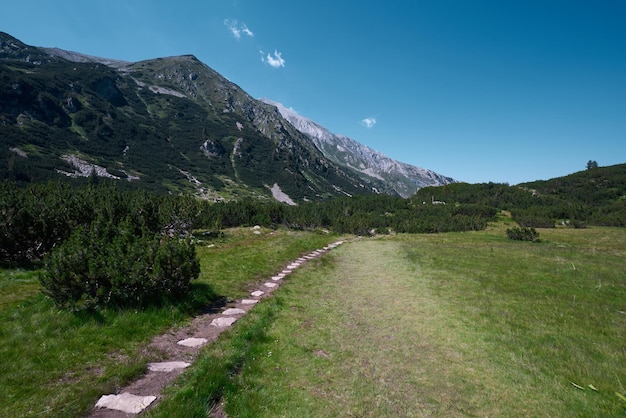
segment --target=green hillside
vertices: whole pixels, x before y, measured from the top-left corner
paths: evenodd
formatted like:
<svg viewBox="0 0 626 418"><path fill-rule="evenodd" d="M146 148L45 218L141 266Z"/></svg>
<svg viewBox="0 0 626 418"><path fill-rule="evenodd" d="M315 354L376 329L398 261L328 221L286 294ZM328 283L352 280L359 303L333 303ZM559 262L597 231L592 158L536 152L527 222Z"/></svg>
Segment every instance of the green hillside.
<svg viewBox="0 0 626 418"><path fill-rule="evenodd" d="M435 188L423 188L412 199L413 201L430 203L433 198L451 204L467 204L484 205L511 212L516 221L525 226L540 227L552 227L558 224L580 227L587 225L626 226L626 163L612 166L595 168L548 180L521 184L514 186L492 183L472 184L458 183Z"/></svg>
<svg viewBox="0 0 626 418"><path fill-rule="evenodd" d="M122 185L163 192L191 194L211 200L231 199L244 196L271 197L273 187L295 201L322 199L334 196L372 193L378 185L374 179L369 183L331 162L302 134L281 117L276 108L253 99L241 89L192 56L169 57L133 63L116 62L104 64L101 59L58 50L47 50L27 46L6 34L0 33L0 177L22 183L41 182L51 179L85 178L91 175L115 179Z"/></svg>

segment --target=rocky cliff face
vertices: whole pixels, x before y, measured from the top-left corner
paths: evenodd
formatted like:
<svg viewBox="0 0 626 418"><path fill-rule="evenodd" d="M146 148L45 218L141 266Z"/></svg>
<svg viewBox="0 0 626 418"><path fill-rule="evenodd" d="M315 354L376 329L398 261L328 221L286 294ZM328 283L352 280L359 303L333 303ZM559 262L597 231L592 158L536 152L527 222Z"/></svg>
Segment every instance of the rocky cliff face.
<svg viewBox="0 0 626 418"><path fill-rule="evenodd" d="M286 120L274 106L253 99L244 91L192 56L170 57L132 63L89 56L75 52L27 46L6 33L0 34L0 176L21 181L40 181L59 176L79 176L107 173L107 177L153 189L179 193L194 193L201 197L218 199L251 196L272 198L278 196L289 202L374 192L385 188L379 179L361 177L327 157L302 133Z"/></svg>
<svg viewBox="0 0 626 418"><path fill-rule="evenodd" d="M443 185L455 182L452 178L441 175L430 170L399 162L348 137L334 134L327 129L313 121L300 115L281 104L267 99L260 99L266 103L275 106L282 115L286 119L297 129L309 137L328 159L354 172L362 178L376 179L383 183L381 192L394 193L404 197L409 197L422 187Z"/></svg>

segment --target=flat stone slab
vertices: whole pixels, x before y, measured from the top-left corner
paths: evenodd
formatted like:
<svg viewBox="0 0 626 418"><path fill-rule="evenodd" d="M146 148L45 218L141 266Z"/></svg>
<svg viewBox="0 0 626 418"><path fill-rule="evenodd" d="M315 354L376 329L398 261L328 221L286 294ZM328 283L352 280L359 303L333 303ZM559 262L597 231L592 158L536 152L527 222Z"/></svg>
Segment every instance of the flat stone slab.
<svg viewBox="0 0 626 418"><path fill-rule="evenodd" d="M238 308L230 308L225 310L221 313L224 315L236 315L245 314L246 312L245 310Z"/></svg>
<svg viewBox="0 0 626 418"><path fill-rule="evenodd" d="M264 283L265 286L269 288L273 288L278 286L278 284L271 282L268 282Z"/></svg>
<svg viewBox="0 0 626 418"><path fill-rule="evenodd" d="M106 408L120 411L131 414L138 414L151 404L156 398L156 396L139 396L128 393L123 393L119 395L103 395L96 404L96 408Z"/></svg>
<svg viewBox="0 0 626 418"><path fill-rule="evenodd" d="M237 318L231 317L222 317L214 319L211 323L211 325L221 328L228 327L232 325L233 323L237 321Z"/></svg>
<svg viewBox="0 0 626 418"><path fill-rule="evenodd" d="M262 290L259 290L251 292L251 296L257 297L261 296L266 292L260 291Z"/></svg>
<svg viewBox="0 0 626 418"><path fill-rule="evenodd" d="M173 361L171 362L149 363L147 368L151 371L162 372L170 372L174 370L186 368L191 364L180 361Z"/></svg>
<svg viewBox="0 0 626 418"><path fill-rule="evenodd" d="M254 299L245 299L241 300L241 303L245 305L250 305L258 303L258 300Z"/></svg>
<svg viewBox="0 0 626 418"><path fill-rule="evenodd" d="M191 337L193 338L188 338L177 342L178 345L189 347L198 347L203 345L207 343L208 340L204 338L197 338Z"/></svg>

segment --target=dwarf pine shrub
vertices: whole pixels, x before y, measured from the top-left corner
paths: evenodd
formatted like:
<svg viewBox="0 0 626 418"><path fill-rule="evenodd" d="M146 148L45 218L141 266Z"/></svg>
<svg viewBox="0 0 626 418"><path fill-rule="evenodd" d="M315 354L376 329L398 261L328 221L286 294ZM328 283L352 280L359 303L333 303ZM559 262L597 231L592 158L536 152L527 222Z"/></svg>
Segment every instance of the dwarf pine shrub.
<svg viewBox="0 0 626 418"><path fill-rule="evenodd" d="M534 228L524 227L514 227L506 230L507 235L510 239L524 241L539 242L539 234Z"/></svg>
<svg viewBox="0 0 626 418"><path fill-rule="evenodd" d="M142 230L127 219L117 226L109 221L100 220L87 227L80 227L46 258L44 272L40 278L44 291L58 306L75 310L90 310L107 306L126 307L145 306L179 298L187 294L192 281L198 277L200 270L193 243L188 239L172 238Z"/></svg>

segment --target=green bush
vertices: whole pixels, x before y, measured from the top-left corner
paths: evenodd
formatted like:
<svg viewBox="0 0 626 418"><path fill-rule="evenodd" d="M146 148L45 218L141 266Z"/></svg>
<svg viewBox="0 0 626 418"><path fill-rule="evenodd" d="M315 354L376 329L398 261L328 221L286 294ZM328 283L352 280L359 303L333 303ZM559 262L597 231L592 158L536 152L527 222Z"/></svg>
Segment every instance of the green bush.
<svg viewBox="0 0 626 418"><path fill-rule="evenodd" d="M137 307L160 303L186 296L192 281L198 277L200 269L194 246L189 239L172 238L139 230L129 219L116 226L108 221L98 220L89 227L81 227L75 230L64 243L51 252L45 261L45 270L40 279L45 292L58 306L75 310L91 310L107 306L124 307Z"/></svg>
<svg viewBox="0 0 626 418"><path fill-rule="evenodd" d="M94 182L73 187L69 184L58 182L52 182L44 184L32 184L24 187L12 182L0 181L0 266L26 265L39 263L47 254L69 237L70 233L80 227L90 228L95 219L100 217L115 225L125 219L131 220L138 234L142 230L173 236L186 236L193 229L196 218L202 204L192 197L159 195L138 190L124 190L114 183L93 177Z"/></svg>
<svg viewBox="0 0 626 418"><path fill-rule="evenodd" d="M507 236L511 239L515 240L524 241L539 242L539 234L534 228L522 227L514 227L506 230Z"/></svg>
<svg viewBox="0 0 626 418"><path fill-rule="evenodd" d="M7 266L14 264L25 264L42 258L49 249L59 244L67 237L74 226L71 217L75 211L70 187L57 187L53 184L43 185L33 185L23 189L18 187L15 183L0 182L0 265Z"/></svg>

